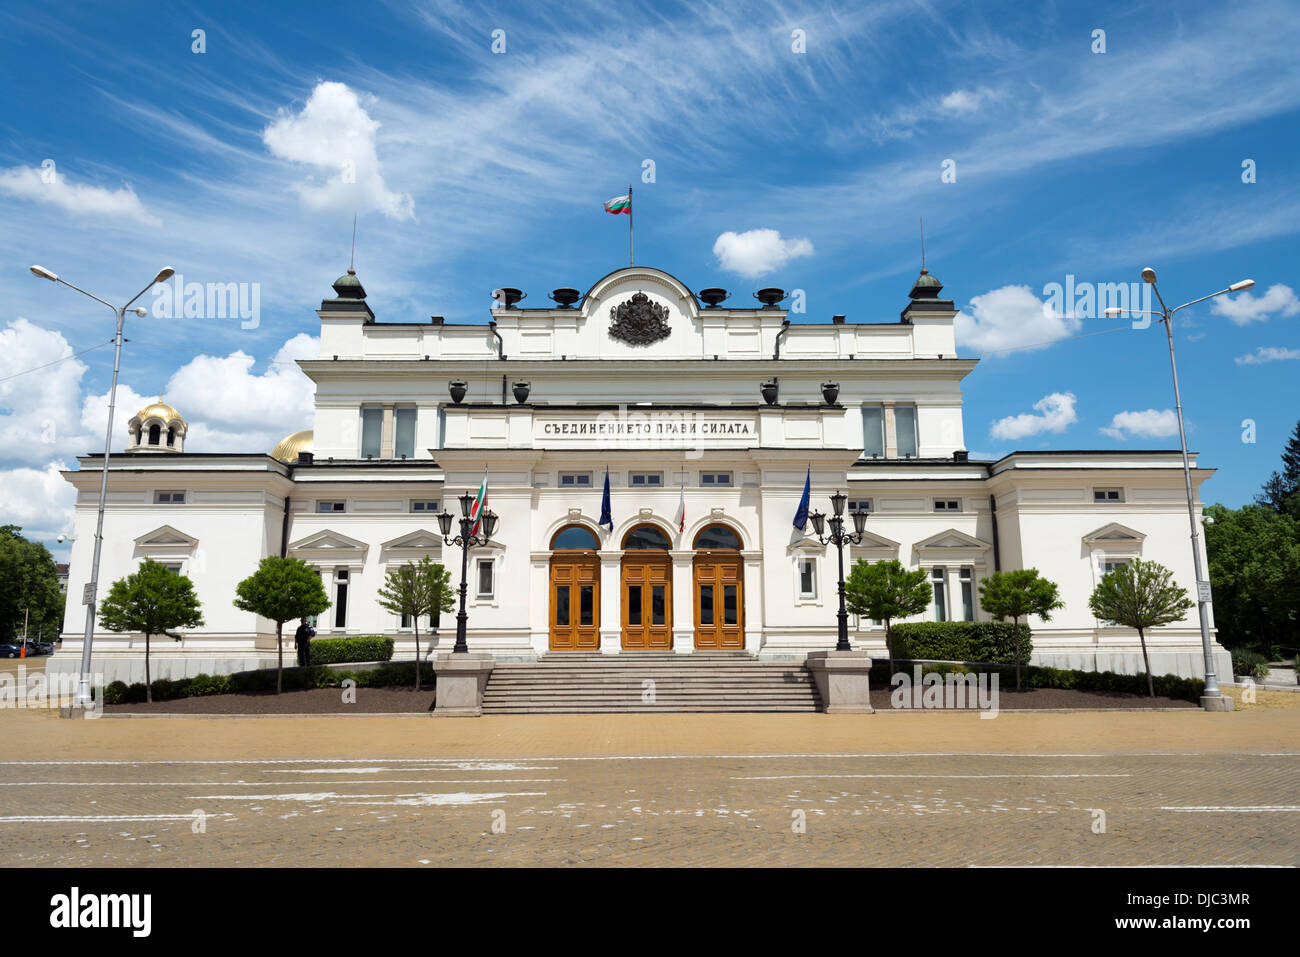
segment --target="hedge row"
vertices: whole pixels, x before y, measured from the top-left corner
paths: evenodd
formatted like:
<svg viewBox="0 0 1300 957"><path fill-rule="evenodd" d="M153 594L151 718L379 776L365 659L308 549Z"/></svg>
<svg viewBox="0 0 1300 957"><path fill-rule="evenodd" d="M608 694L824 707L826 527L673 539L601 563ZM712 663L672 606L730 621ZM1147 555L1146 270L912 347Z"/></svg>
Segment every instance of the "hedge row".
<svg viewBox="0 0 1300 957"><path fill-rule="evenodd" d="M1028 666L1021 669L1022 688L1051 688L1109 693L1123 693L1148 696L1146 673L1130 674L1060 669L1041 666ZM1199 678L1186 678L1170 674L1152 676L1156 696L1198 702L1204 691L1204 680ZM1014 689L1014 666L996 665L985 667L970 667L954 664L937 663L922 665L922 673L955 673L999 672L999 689ZM876 688L891 688L888 661L874 660L870 678ZM912 667L900 665L896 660L896 670L912 675Z"/></svg>
<svg viewBox="0 0 1300 957"><path fill-rule="evenodd" d="M1263 654L1244 648L1232 648L1230 652L1232 663L1232 669L1235 676L1249 677L1260 680L1267 676L1269 669L1269 661Z"/></svg>
<svg viewBox="0 0 1300 957"><path fill-rule="evenodd" d="M1032 650L1032 637L1029 627L1023 624L1016 626L1009 622L984 622L950 621L904 623L893 625L890 630L894 657L910 659L1028 664Z"/></svg>
<svg viewBox="0 0 1300 957"><path fill-rule="evenodd" d="M175 680L159 679L152 682L153 701L236 693L274 692L276 683L276 669L261 669L224 675L201 674L191 678ZM414 663L407 662L358 671L349 671L318 666L285 669L283 673L283 687L286 691L341 686L344 680L352 679L357 687L381 687L415 684ZM141 703L145 702L145 686L142 682L130 685L116 680L104 688L103 701L108 705ZM421 683L427 681L431 692L435 678L432 664L421 663Z"/></svg>
<svg viewBox="0 0 1300 957"><path fill-rule="evenodd" d="M377 636L359 636L313 639L309 644L310 664L314 666L341 663L384 661L390 661L393 655L394 639Z"/></svg>

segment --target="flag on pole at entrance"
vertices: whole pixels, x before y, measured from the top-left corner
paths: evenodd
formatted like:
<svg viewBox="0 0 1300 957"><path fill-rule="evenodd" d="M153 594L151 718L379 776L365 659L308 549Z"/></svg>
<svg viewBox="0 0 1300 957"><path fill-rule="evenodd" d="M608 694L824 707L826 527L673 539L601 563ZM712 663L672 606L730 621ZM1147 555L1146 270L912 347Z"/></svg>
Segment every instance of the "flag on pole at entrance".
<svg viewBox="0 0 1300 957"><path fill-rule="evenodd" d="M679 501L679 505L675 516L675 520L678 525L679 532L683 531L684 527L685 514L684 491L684 485L680 491Z"/></svg>
<svg viewBox="0 0 1300 957"><path fill-rule="evenodd" d="M604 207L607 212L615 215L625 213L631 215L631 193L608 200L604 203Z"/></svg>
<svg viewBox="0 0 1300 957"><path fill-rule="evenodd" d="M810 502L810 466L809 466L801 499L793 520L793 527L802 533L805 529L809 518Z"/></svg>
<svg viewBox="0 0 1300 957"><path fill-rule="evenodd" d="M600 519L598 524L607 528L612 533L613 526L611 508L610 488L608 468L607 467L604 482Z"/></svg>
<svg viewBox="0 0 1300 957"><path fill-rule="evenodd" d="M481 485L471 509L470 516L473 523L470 535L478 535L481 524L481 514L486 509L488 502L488 473L485 467L485 473Z"/></svg>

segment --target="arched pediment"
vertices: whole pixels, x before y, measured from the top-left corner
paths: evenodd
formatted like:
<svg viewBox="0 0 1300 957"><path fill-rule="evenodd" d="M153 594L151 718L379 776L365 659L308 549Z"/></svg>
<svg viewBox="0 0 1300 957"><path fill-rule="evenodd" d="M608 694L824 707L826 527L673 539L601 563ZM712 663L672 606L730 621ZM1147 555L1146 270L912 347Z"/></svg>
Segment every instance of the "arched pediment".
<svg viewBox="0 0 1300 957"><path fill-rule="evenodd" d="M660 270L648 267L630 266L613 271L598 280L589 288L582 301L582 311L585 316L605 315L609 304L604 302L615 289L621 293L624 286L630 284L648 292L657 292L665 298L680 303L679 308L693 318L699 313L699 305L692 291L682 282L670 274ZM602 304L606 306L604 310L600 308Z"/></svg>

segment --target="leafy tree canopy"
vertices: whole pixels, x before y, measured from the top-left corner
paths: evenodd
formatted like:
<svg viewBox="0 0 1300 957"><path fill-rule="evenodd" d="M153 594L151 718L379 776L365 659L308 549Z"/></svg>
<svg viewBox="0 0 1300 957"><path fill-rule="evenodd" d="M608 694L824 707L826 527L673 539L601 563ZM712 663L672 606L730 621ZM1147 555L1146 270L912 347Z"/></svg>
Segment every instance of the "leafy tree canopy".
<svg viewBox="0 0 1300 957"><path fill-rule="evenodd" d="M1124 627L1143 630L1168 624L1183 619L1188 611L1197 606L1185 589L1173 582L1173 572L1157 562L1135 559L1130 563L1116 568L1105 575L1090 597L1089 606L1096 618Z"/></svg>
<svg viewBox="0 0 1300 957"><path fill-rule="evenodd" d="M100 605L99 614L102 625L113 632L138 632L148 636L164 635L180 641L179 629L199 627L204 624L200 603L189 579L152 560L146 559L136 571L113 583L107 596Z"/></svg>
<svg viewBox="0 0 1300 957"><path fill-rule="evenodd" d="M48 550L41 543L31 541L22 536L20 526L0 525L0 639L20 638L26 614L29 633L34 637L38 632L50 637L61 630L66 599L59 589L57 566Z"/></svg>
<svg viewBox="0 0 1300 957"><path fill-rule="evenodd" d="M319 574L302 560L272 556L261 560L255 573L238 583L234 603L236 607L259 615L277 623L277 628L287 621L319 615L325 611L331 604Z"/></svg>

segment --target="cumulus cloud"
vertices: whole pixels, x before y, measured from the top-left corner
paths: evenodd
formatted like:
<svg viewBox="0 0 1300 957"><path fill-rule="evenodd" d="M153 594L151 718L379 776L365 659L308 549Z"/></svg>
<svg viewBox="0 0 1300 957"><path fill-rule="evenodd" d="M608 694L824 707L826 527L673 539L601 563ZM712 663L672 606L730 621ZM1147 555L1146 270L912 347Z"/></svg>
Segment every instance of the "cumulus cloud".
<svg viewBox="0 0 1300 957"><path fill-rule="evenodd" d="M954 329L957 342L979 353L1002 353L1040 349L1077 332L1082 324L1079 318L1064 315L1037 297L1028 285L1007 285L972 298L968 310L959 311L954 320Z"/></svg>
<svg viewBox="0 0 1300 957"><path fill-rule="evenodd" d="M1225 316L1236 325L1244 325L1257 321L1264 321L1275 313L1287 318L1300 313L1300 301L1291 287L1283 284L1274 284L1261 296L1255 296L1246 291L1233 298L1219 297L1211 301L1211 310L1216 314Z"/></svg>
<svg viewBox="0 0 1300 957"><path fill-rule="evenodd" d="M147 211L129 184L114 190L92 185L70 183L49 160L50 165L41 168L18 166L0 170L0 192L21 199L50 204L78 216L131 219L155 227L162 226L161 220Z"/></svg>
<svg viewBox="0 0 1300 957"><path fill-rule="evenodd" d="M1148 409L1140 411L1124 411L1114 415L1110 426L1100 428L1101 433L1116 439L1123 440L1131 436L1150 438L1166 437L1177 434L1178 428L1176 412L1170 409L1159 410Z"/></svg>
<svg viewBox="0 0 1300 957"><path fill-rule="evenodd" d="M0 470L0 515L4 515L4 523L21 526L24 536L36 540L47 540L72 531L72 518L76 495L76 489L61 476L59 464L51 463L40 469L24 467Z"/></svg>
<svg viewBox="0 0 1300 957"><path fill-rule="evenodd" d="M81 380L88 367L80 359L70 359L74 351L61 333L43 328L20 316L0 333L0 460L26 465L41 465L74 452L81 441L82 431L79 427L78 402Z"/></svg>
<svg viewBox="0 0 1300 957"><path fill-rule="evenodd" d="M950 114L964 114L976 111L987 97L986 91L978 90L955 90L941 98L938 108L940 112Z"/></svg>
<svg viewBox="0 0 1300 957"><path fill-rule="evenodd" d="M812 255L814 251L812 242L803 238L783 239L779 231L774 229L756 229L741 233L727 231L718 236L712 249L722 268L748 278L755 278L764 275L782 267L792 259Z"/></svg>
<svg viewBox="0 0 1300 957"><path fill-rule="evenodd" d="M316 172L295 187L303 206L318 212L378 211L393 219L404 220L413 217L413 200L410 194L390 191L382 176L375 138L380 124L372 119L357 94L345 84L337 82L320 82L315 88L301 111L295 114L284 112L262 132L263 141L275 156L315 168Z"/></svg>
<svg viewBox="0 0 1300 957"><path fill-rule="evenodd" d="M1255 353L1248 354L1234 358L1237 365L1248 365L1261 364L1275 361L1292 360L1300 359L1300 350L1281 347L1265 347L1261 346L1256 349Z"/></svg>
<svg viewBox="0 0 1300 957"><path fill-rule="evenodd" d="M1014 440L1045 432L1060 433L1078 421L1076 411L1076 396L1070 392L1056 392L1043 397L1033 406L1037 414L1025 413L996 420L990 428L990 436L995 439Z"/></svg>

